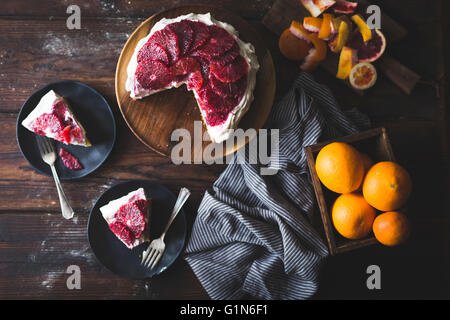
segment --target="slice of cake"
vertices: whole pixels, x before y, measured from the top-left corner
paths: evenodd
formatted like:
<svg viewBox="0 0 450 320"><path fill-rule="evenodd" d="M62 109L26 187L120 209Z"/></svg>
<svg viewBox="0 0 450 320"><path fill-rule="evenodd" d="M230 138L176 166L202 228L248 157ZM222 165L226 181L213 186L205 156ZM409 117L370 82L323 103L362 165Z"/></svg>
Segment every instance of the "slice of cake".
<svg viewBox="0 0 450 320"><path fill-rule="evenodd" d="M158 92L186 84L188 90L193 91L195 97L210 138L215 142L221 142L229 138L243 116L248 110L254 98L253 93L256 83L256 76L259 66L254 46L241 40L235 28L229 24L214 19L210 13L204 14L191 13L172 19L162 19L155 24L148 35L139 41L128 65L127 70L126 90L130 92L130 97L134 99L140 99Z"/></svg>
<svg viewBox="0 0 450 320"><path fill-rule="evenodd" d="M43 96L34 110L22 121L22 125L29 130L37 134L45 136L67 144L86 146L92 146L86 135L86 131L81 124L75 117L66 99L56 93L52 89L48 93Z"/></svg>
<svg viewBox="0 0 450 320"><path fill-rule="evenodd" d="M106 221L111 231L130 249L131 249L149 240L149 221L151 200L146 197L143 187L136 190L118 199L111 201L106 205L100 208L103 217Z"/></svg>

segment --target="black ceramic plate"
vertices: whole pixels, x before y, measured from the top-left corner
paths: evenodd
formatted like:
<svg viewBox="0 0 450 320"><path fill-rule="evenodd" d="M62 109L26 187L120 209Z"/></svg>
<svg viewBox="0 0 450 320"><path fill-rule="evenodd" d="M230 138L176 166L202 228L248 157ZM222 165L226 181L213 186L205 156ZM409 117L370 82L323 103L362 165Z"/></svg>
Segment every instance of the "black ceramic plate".
<svg viewBox="0 0 450 320"><path fill-rule="evenodd" d="M17 139L21 152L33 168L42 173L51 176L51 169L41 158L36 142L36 134L23 127L21 123L36 106L42 97L51 89L68 100L71 108L77 118L86 130L88 137L93 146L88 147L69 145L54 141L57 153L62 146L68 151L78 158L84 168L80 170L71 170L66 168L58 156L55 166L61 180L69 180L83 177L94 171L106 160L113 148L116 136L116 126L114 117L111 109L104 97L95 90L88 86L80 82L67 80L49 84L44 87L37 90L29 97L20 110L17 121L16 129Z"/></svg>
<svg viewBox="0 0 450 320"><path fill-rule="evenodd" d="M186 222L183 210L181 210L168 231L165 238L166 249L158 265L152 270L151 270L140 265L142 254L144 250L148 247L149 242L144 243L130 250L111 232L99 209L100 207L137 189L143 187L147 196L152 198L150 224L150 240L158 238L163 232L176 201L176 196L169 190L160 184L149 181L130 181L115 185L101 195L91 211L88 223L88 239L91 247L96 257L106 268L120 276L133 279L142 279L151 277L162 272L174 262L181 252L184 246L186 234Z"/></svg>

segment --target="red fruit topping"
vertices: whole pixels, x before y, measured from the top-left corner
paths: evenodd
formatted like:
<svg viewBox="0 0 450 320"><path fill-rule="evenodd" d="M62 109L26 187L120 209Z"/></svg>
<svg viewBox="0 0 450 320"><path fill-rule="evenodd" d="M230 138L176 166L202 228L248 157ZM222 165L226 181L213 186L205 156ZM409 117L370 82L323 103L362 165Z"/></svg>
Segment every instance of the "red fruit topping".
<svg viewBox="0 0 450 320"><path fill-rule="evenodd" d="M116 214L116 219L120 221L127 226L127 227L133 234L135 238L139 238L145 228L145 220L143 212L141 208L146 205L140 202L138 206L137 201L125 204L120 207ZM145 202L145 200L141 200Z"/></svg>
<svg viewBox="0 0 450 320"><path fill-rule="evenodd" d="M70 126L66 126L63 131L60 134L60 136L59 139L68 144L70 144L71 140L71 128Z"/></svg>
<svg viewBox="0 0 450 320"><path fill-rule="evenodd" d="M240 53L240 49L238 44L235 40L233 47L223 55L219 57L211 57L211 63L212 63L223 66L228 64L232 62Z"/></svg>
<svg viewBox="0 0 450 320"><path fill-rule="evenodd" d="M232 48L235 42L234 37L224 29L214 25L210 25L209 29L211 36L208 42L204 46L197 50L198 51L198 55L203 56L208 58L221 56Z"/></svg>
<svg viewBox="0 0 450 320"><path fill-rule="evenodd" d="M67 111L67 107L63 100L57 100L52 107L52 111L63 123L65 119L65 114Z"/></svg>
<svg viewBox="0 0 450 320"><path fill-rule="evenodd" d="M336 0L336 4L333 7L334 12L337 13L351 14L354 13L358 4L357 2L352 2L344 0Z"/></svg>
<svg viewBox="0 0 450 320"><path fill-rule="evenodd" d="M167 65L169 64L169 57L164 47L154 42L148 41L139 51L137 57L137 62L140 63L144 62L146 60L157 60Z"/></svg>
<svg viewBox="0 0 450 320"><path fill-rule="evenodd" d="M138 66L135 73L136 79L139 85L143 88L149 90L157 90L161 89L165 87L172 82L174 77L172 73L162 62L156 61L146 61L146 63Z"/></svg>
<svg viewBox="0 0 450 320"><path fill-rule="evenodd" d="M230 83L226 83L219 80L212 74L209 79L211 88L220 96L225 98L230 97L238 99L240 101L242 97L245 92L247 85L247 75L245 75L241 78L235 82Z"/></svg>
<svg viewBox="0 0 450 320"><path fill-rule="evenodd" d="M200 95L202 107L206 114L205 120L208 125L214 126L218 125L222 123L228 118L229 114L238 103L238 99L233 97L224 98L215 93L213 89L208 85L200 92Z"/></svg>
<svg viewBox="0 0 450 320"><path fill-rule="evenodd" d="M194 31L186 21L183 21L179 22L173 23L167 26L178 36L179 42L180 52L182 56L185 56L188 52L191 46L194 39Z"/></svg>
<svg viewBox="0 0 450 320"><path fill-rule="evenodd" d="M201 47L208 41L211 36L208 26L202 22L186 21L191 27L194 32L194 37L191 46L190 50L191 52L196 50Z"/></svg>
<svg viewBox="0 0 450 320"><path fill-rule="evenodd" d="M223 82L234 82L238 80L242 77L248 72L249 66L246 60L242 56L238 56L233 62L225 66L221 66L217 64L211 64L210 67L211 73L218 79Z"/></svg>
<svg viewBox="0 0 450 320"><path fill-rule="evenodd" d="M133 234L130 229L128 229L126 225L120 221L116 220L115 221L109 224L109 227L114 234L126 244L128 245L126 246L131 246L134 242L135 241L135 237Z"/></svg>
<svg viewBox="0 0 450 320"><path fill-rule="evenodd" d="M63 127L63 125L61 121L58 116L54 114L45 113L35 119L31 125L32 128L35 133L43 135L45 131L49 130L52 133L57 133L61 131Z"/></svg>
<svg viewBox="0 0 450 320"><path fill-rule="evenodd" d="M168 28L164 28L164 29L157 31L152 35L148 41L161 45L166 51L169 57L169 64L171 64L179 59L180 55L179 40L176 34L172 30Z"/></svg>
<svg viewBox="0 0 450 320"><path fill-rule="evenodd" d="M182 75L186 75L197 71L201 71L201 66L199 62L195 58L191 57L186 57L177 61L171 68L172 73L176 76Z"/></svg>
<svg viewBox="0 0 450 320"><path fill-rule="evenodd" d="M187 86L188 90L195 90L197 91L201 89L203 85L204 81L202 74L200 71L196 71L190 75L187 82Z"/></svg>
<svg viewBox="0 0 450 320"><path fill-rule="evenodd" d="M78 170L83 169L83 167L80 163L77 158L67 151L65 149L61 148L59 154L64 165L65 166L69 169L72 170Z"/></svg>

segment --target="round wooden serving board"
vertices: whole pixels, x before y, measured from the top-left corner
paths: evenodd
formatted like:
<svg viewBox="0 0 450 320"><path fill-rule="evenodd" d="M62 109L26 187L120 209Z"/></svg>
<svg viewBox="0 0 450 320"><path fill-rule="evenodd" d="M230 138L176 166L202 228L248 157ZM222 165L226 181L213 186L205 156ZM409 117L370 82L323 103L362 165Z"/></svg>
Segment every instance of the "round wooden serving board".
<svg viewBox="0 0 450 320"><path fill-rule="evenodd" d="M203 5L187 5L173 8L152 16L141 24L132 34L126 43L120 55L116 71L115 85L117 101L122 114L127 124L135 135L148 147L161 154L170 156L171 150L180 141L170 141L173 130L184 128L190 132L192 140L191 159L202 159L203 149L212 142L203 142L201 147L194 144L194 121L202 121L193 92L188 92L185 85L158 93L139 100L133 100L125 89L125 84L127 77L127 67L139 40L147 36L154 24L163 18L172 18L191 13L210 13L216 19L230 24L238 30L240 38L245 42L249 42L254 45L260 66L257 76L256 87L254 93L255 98L249 110L242 119L238 127L244 130L251 128L258 130L263 126L270 112L274 100L276 83L274 66L271 55L259 36L248 23L231 12L221 8ZM225 142L223 148L224 152L223 156L230 154L246 144L249 139L244 142L236 142L227 148ZM206 127L202 124L202 131L206 132ZM214 158L221 158L221 155L215 155Z"/></svg>

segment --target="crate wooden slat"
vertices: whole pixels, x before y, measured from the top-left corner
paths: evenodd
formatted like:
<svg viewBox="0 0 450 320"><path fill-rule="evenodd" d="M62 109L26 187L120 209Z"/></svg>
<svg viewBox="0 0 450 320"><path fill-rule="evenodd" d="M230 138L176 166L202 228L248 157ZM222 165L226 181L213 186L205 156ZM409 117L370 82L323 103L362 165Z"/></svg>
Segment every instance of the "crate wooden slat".
<svg viewBox="0 0 450 320"><path fill-rule="evenodd" d="M315 167L315 159L320 150L325 146L333 142L344 142L353 146L360 151L368 154L375 162L384 161L395 161L394 154L387 134L385 128L378 128L326 141L313 145L305 147L305 151L318 206L322 220L325 234L331 256L344 252L371 245L378 243L373 235L363 239L357 240L353 240L345 239L336 232L332 222L329 208L331 207L334 201L339 195L330 191L323 186L318 177Z"/></svg>

